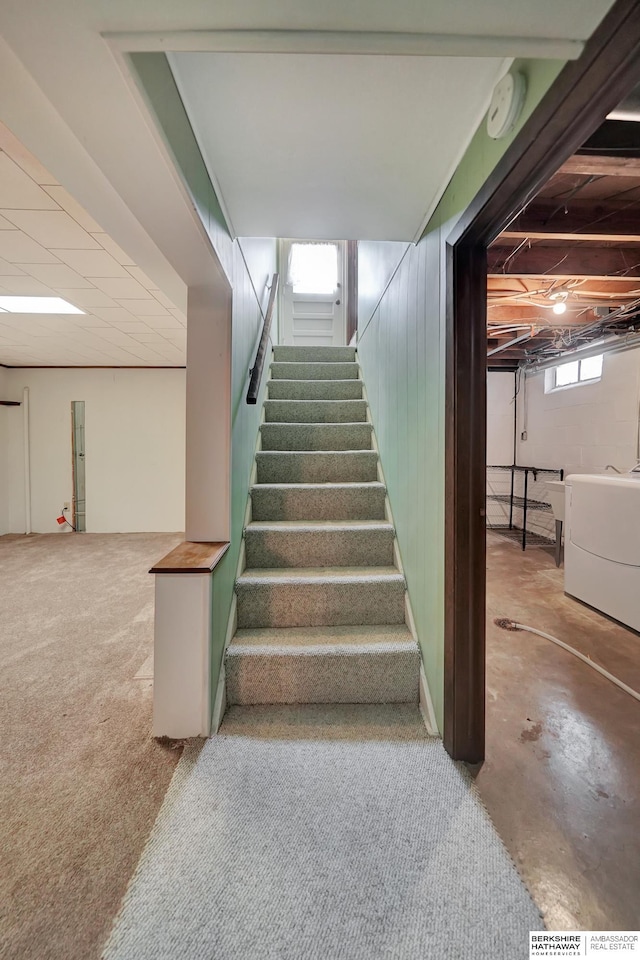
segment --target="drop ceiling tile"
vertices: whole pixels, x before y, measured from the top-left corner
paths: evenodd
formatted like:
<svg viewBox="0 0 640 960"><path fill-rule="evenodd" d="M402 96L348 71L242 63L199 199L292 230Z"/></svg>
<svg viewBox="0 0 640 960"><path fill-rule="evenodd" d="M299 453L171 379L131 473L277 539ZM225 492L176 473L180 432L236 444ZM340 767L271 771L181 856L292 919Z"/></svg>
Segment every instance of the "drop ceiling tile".
<svg viewBox="0 0 640 960"><path fill-rule="evenodd" d="M5 209L3 213L8 219L36 241L51 250L59 249L99 249L99 245L90 234L86 231L70 216L65 211L33 210L15 210L9 211Z"/></svg>
<svg viewBox="0 0 640 960"><path fill-rule="evenodd" d="M145 321L152 329L160 331L181 331L183 328L179 321L173 316L167 313L168 314L160 316L148 315L150 314L145 315Z"/></svg>
<svg viewBox="0 0 640 960"><path fill-rule="evenodd" d="M59 263L58 259L49 251L23 232L18 230L12 231L0 231L0 257L10 263L41 264Z"/></svg>
<svg viewBox="0 0 640 960"><path fill-rule="evenodd" d="M98 335L103 339L111 343L124 348L133 345L131 338L121 331L111 327L104 329L100 329Z"/></svg>
<svg viewBox="0 0 640 960"><path fill-rule="evenodd" d="M134 260L117 245L108 234L101 232L93 234L96 241L122 265L135 265Z"/></svg>
<svg viewBox="0 0 640 960"><path fill-rule="evenodd" d="M153 295L156 300L168 309L176 309L174 303L160 290L154 287L153 288L149 288L149 292Z"/></svg>
<svg viewBox="0 0 640 960"><path fill-rule="evenodd" d="M114 307L102 308L104 307L95 307L93 310L94 314L109 323L117 323L121 324L138 322L138 318L133 315L128 311L123 308L118 306L114 302Z"/></svg>
<svg viewBox="0 0 640 960"><path fill-rule="evenodd" d="M131 331L131 335L133 339L140 343L151 344L159 343L163 342L163 338L152 332L141 332L139 333Z"/></svg>
<svg viewBox="0 0 640 960"><path fill-rule="evenodd" d="M28 296L57 296L56 292L49 287L33 277L24 275L25 276L11 277L2 277L2 286L9 291L10 294Z"/></svg>
<svg viewBox="0 0 640 960"><path fill-rule="evenodd" d="M58 294L77 306L81 308L95 308L95 311L99 317L98 310L104 308L118 308L118 304L101 291L94 288L90 289L68 289L61 287L57 287ZM2 279L0 276L0 283Z"/></svg>
<svg viewBox="0 0 640 960"><path fill-rule="evenodd" d="M128 277L127 271L109 254L103 250L58 250L57 254L61 260L84 277Z"/></svg>
<svg viewBox="0 0 640 960"><path fill-rule="evenodd" d="M136 313L139 316L166 316L168 313L166 309L155 300L148 299L140 300L131 300L118 298L118 301L124 308Z"/></svg>
<svg viewBox="0 0 640 960"><path fill-rule="evenodd" d="M102 228L100 226L68 192L65 188L59 185L53 185L44 187L44 188L51 198L55 201L86 231L90 233L101 232Z"/></svg>
<svg viewBox="0 0 640 960"><path fill-rule="evenodd" d="M10 326L3 324L5 323L0 322L0 338L5 345L10 342L15 343L22 343L23 339L18 331ZM3 314L0 314L0 318L2 318Z"/></svg>
<svg viewBox="0 0 640 960"><path fill-rule="evenodd" d="M149 327L144 323L139 321L133 320L133 322L114 322L114 327L129 335L136 335L135 338L138 339L138 334L153 335Z"/></svg>
<svg viewBox="0 0 640 960"><path fill-rule="evenodd" d="M149 299L149 294L145 288L132 278L112 278L90 277L96 286L108 295L119 301L121 298L136 299Z"/></svg>
<svg viewBox="0 0 640 960"><path fill-rule="evenodd" d="M108 327L109 326L108 322L96 316L93 313L89 312L77 317L77 321L80 326L88 329Z"/></svg>
<svg viewBox="0 0 640 960"><path fill-rule="evenodd" d="M14 224L10 222L4 217L0 216L0 230L5 230L9 229L13 230L17 229Z"/></svg>
<svg viewBox="0 0 640 960"><path fill-rule="evenodd" d="M38 279L55 289L61 288L70 289L86 288L95 289L90 281L81 276L64 264L22 264L21 262L20 266ZM0 240L2 235L0 232Z"/></svg>
<svg viewBox="0 0 640 960"><path fill-rule="evenodd" d="M2 283L5 276L22 276L26 274L18 267L0 258L0 283Z"/></svg>
<svg viewBox="0 0 640 960"><path fill-rule="evenodd" d="M128 273L143 286L144 286L146 290L150 291L155 285L139 267L130 265L127 268Z"/></svg>
<svg viewBox="0 0 640 960"><path fill-rule="evenodd" d="M27 173L4 152L0 152L0 208L10 210L59 210L58 205Z"/></svg>

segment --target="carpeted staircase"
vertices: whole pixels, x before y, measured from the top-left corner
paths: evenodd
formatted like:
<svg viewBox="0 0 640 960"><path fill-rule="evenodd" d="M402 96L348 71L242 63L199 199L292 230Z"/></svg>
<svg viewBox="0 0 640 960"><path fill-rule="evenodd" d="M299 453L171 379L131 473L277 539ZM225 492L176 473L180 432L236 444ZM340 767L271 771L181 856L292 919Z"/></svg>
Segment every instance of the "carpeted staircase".
<svg viewBox="0 0 640 960"><path fill-rule="evenodd" d="M251 521L245 529L246 568L237 581L237 630L225 655L228 704L303 703L382 703L419 701L419 652L405 619L405 580L395 561L393 525L387 520L386 492L380 473L354 347L275 347L256 466L257 481L251 488Z"/></svg>

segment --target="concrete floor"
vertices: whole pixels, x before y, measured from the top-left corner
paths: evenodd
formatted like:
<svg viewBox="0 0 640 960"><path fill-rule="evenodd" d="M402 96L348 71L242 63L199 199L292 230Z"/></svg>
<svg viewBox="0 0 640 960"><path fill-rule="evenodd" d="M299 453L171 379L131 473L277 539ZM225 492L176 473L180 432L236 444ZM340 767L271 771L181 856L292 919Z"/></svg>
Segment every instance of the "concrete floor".
<svg viewBox="0 0 640 960"><path fill-rule="evenodd" d="M488 537L487 658L487 759L475 776L480 792L498 830L551 930L640 930L640 703L554 644L526 632L505 632L492 624L495 617L507 617L552 634L580 650L636 690L640 690L640 636L563 594L563 571L556 569L551 549L529 548L524 554L517 545L490 533Z"/></svg>

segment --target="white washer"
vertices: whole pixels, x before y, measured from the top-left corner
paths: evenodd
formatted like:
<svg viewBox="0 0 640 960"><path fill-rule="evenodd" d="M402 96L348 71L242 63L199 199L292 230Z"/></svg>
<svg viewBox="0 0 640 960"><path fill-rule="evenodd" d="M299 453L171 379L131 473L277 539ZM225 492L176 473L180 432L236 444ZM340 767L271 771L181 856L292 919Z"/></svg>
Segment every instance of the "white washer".
<svg viewBox="0 0 640 960"><path fill-rule="evenodd" d="M640 632L640 474L632 473L613 477L606 475L570 475L565 482L565 592Z"/></svg>

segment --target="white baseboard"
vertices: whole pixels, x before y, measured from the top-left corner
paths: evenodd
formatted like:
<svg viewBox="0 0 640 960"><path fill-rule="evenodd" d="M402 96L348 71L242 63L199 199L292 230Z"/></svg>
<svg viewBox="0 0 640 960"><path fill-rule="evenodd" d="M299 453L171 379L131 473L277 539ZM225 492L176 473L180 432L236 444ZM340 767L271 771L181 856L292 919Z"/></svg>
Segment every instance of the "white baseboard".
<svg viewBox="0 0 640 960"><path fill-rule="evenodd" d="M226 676L224 662L221 668L214 706L212 716L211 731L210 735L212 736L217 734L226 710Z"/></svg>
<svg viewBox="0 0 640 960"><path fill-rule="evenodd" d="M420 710L428 733L432 736L440 737L432 701L423 665L421 663L420 670L419 697L420 697Z"/></svg>

